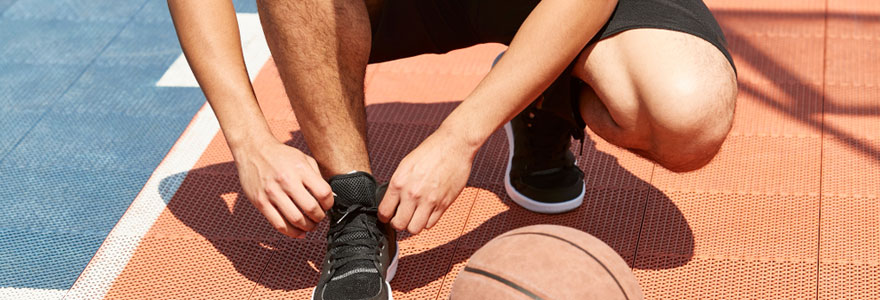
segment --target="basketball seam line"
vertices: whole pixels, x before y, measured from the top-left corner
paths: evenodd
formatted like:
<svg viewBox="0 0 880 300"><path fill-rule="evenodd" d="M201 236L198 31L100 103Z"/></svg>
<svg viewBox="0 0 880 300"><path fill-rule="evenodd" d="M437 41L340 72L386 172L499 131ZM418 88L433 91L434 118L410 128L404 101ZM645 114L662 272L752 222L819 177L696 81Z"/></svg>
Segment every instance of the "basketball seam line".
<svg viewBox="0 0 880 300"><path fill-rule="evenodd" d="M561 237L550 234L538 232L522 232L501 236L500 238L508 237L518 235L524 235L531 234L540 235L548 237L554 238L567 243L575 247L583 252L589 256L593 259L600 265L601 265L614 281L617 285L626 299L629 300L628 294L621 284L608 267L604 263L591 253L585 249L574 243L568 240Z"/></svg>
<svg viewBox="0 0 880 300"><path fill-rule="evenodd" d="M465 266L464 271L479 274L488 277L504 284L514 289L515 289L529 297L536 300L543 300L539 296L520 286L515 283L497 275L484 270L478 269L471 267Z"/></svg>

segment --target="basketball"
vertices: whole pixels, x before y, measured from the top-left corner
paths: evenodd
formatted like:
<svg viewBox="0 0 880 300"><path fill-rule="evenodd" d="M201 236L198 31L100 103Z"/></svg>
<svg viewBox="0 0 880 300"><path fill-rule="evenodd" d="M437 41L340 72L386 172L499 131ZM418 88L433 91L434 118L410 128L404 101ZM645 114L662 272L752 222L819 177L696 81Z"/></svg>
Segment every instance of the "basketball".
<svg viewBox="0 0 880 300"><path fill-rule="evenodd" d="M477 299L601 299L605 300L622 299L643 299L638 283L626 262L613 249L597 238L586 233L569 227L550 225L534 225L513 230L496 237L474 253L453 284L450 296L452 300Z"/></svg>

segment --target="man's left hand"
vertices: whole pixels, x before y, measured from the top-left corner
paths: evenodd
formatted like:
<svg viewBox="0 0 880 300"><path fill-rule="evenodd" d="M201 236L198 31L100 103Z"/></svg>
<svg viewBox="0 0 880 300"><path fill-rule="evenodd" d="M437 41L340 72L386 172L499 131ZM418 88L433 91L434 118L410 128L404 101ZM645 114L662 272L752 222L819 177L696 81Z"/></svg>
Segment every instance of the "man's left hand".
<svg viewBox="0 0 880 300"><path fill-rule="evenodd" d="M401 161L391 179L384 197L379 206L379 217L382 222L390 223L396 230L406 230L416 235L424 229L433 227L445 211L463 190L470 173L474 156L478 148L467 144L462 137L447 131L442 127L424 141Z"/></svg>

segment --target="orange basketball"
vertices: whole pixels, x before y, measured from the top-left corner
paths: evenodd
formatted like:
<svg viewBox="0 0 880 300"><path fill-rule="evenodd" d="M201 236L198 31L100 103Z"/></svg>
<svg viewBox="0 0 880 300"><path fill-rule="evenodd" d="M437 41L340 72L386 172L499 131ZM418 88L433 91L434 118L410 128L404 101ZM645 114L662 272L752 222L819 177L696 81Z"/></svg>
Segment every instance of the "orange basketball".
<svg viewBox="0 0 880 300"><path fill-rule="evenodd" d="M569 227L550 225L534 225L513 230L496 237L474 253L453 284L450 299L456 300L471 299L600 299L604 300L625 299L643 299L638 283L625 261L611 248L600 240L584 232Z"/></svg>

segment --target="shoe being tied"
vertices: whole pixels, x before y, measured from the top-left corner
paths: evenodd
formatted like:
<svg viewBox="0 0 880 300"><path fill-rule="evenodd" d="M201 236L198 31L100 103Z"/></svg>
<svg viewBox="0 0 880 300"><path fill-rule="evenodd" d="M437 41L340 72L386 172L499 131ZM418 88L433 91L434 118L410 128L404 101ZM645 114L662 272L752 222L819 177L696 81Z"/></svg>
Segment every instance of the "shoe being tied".
<svg viewBox="0 0 880 300"><path fill-rule="evenodd" d="M321 300L346 300L357 299L380 300L393 299L389 282L394 278L398 261L396 233L390 226L378 221L377 212L379 202L384 194L385 186L378 187L372 176L362 171L336 176L330 179L330 184L335 196L334 206L330 211L330 223L328 233L328 247L319 281L313 292L312 299Z"/></svg>

